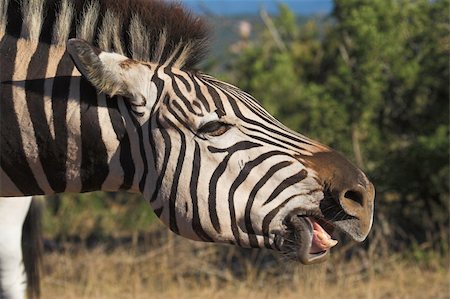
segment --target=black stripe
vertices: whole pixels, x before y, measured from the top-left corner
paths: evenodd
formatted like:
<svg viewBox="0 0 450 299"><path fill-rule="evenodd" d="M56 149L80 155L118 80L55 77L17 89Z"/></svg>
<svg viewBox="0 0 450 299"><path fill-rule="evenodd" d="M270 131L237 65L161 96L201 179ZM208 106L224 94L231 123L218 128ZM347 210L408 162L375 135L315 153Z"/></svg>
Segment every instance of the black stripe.
<svg viewBox="0 0 450 299"><path fill-rule="evenodd" d="M238 107L235 101L228 97L229 101L234 112L236 116L245 122L246 122L264 130L268 132L266 132L262 133L266 135L273 133L271 136L282 144L287 144L295 148L296 149L302 149L300 145L301 144L293 144L285 140L283 140L273 137L274 136L281 136L291 140L295 139L294 138L286 133L281 132L267 126L261 122L256 121L248 118L244 116ZM262 132L261 130L251 129L249 127L245 127L245 128L253 131ZM309 144L308 142L304 142L300 140L293 140L295 141L301 143Z"/></svg>
<svg viewBox="0 0 450 299"><path fill-rule="evenodd" d="M23 19L22 21L22 17L20 4L20 0L10 0L8 5L7 14L7 23L6 30L7 34L17 38L19 38L21 33ZM0 44L4 47L6 46L3 42Z"/></svg>
<svg viewBox="0 0 450 299"><path fill-rule="evenodd" d="M165 121L177 131L180 136L180 147L181 145L179 156L178 156L176 168L173 176L173 180L170 193L169 200L170 226L169 226L172 231L179 234L179 230L177 225L176 216L176 205L178 186L185 156L186 152L186 139L183 132L175 125L169 119L165 118Z"/></svg>
<svg viewBox="0 0 450 299"><path fill-rule="evenodd" d="M163 207L156 209L154 209L154 212L157 217L160 217L163 211Z"/></svg>
<svg viewBox="0 0 450 299"><path fill-rule="evenodd" d="M240 103L247 107L251 111L252 111L257 115L267 122L273 125L281 131L278 131L273 128L271 128L262 123L248 118L243 115L237 105L236 101L230 94L227 90L223 90L223 87L217 86L222 90L226 96L231 105L233 110L237 117L248 123L256 126L275 134L286 138L298 143L302 143L314 146L311 142L307 140L301 139L290 132L285 128L280 126L279 122L274 119L271 115L266 112L258 114L256 108L250 106L246 101L241 99ZM252 100L260 107L261 107L254 99ZM242 97L243 92L242 93L237 95ZM300 147L297 144L296 147Z"/></svg>
<svg viewBox="0 0 450 299"><path fill-rule="evenodd" d="M80 103L81 125L81 149L82 151L81 172L82 192L99 190L107 177L109 170L107 159L107 153L105 144L103 143L99 121L97 95L95 88L83 77L80 79Z"/></svg>
<svg viewBox="0 0 450 299"><path fill-rule="evenodd" d="M156 117L157 117L155 113L157 105L155 104L152 108L150 114L150 118L148 121L147 125L148 127L149 141L152 153L153 162L153 166L155 170L156 168L156 145L154 139L152 129L153 131L153 127L157 123L152 120Z"/></svg>
<svg viewBox="0 0 450 299"><path fill-rule="evenodd" d="M36 50L31 59L27 73L27 80L25 84L27 105L34 130L34 136L36 140L40 161L51 188L56 192L63 192L66 186L65 179L65 156L58 155L60 146L55 143L48 124L46 118L43 95L46 79L43 79L46 73L48 62L50 45L41 43ZM32 77L37 79L31 81ZM70 86L64 86L68 89Z"/></svg>
<svg viewBox="0 0 450 299"><path fill-rule="evenodd" d="M305 137L301 138L298 133L292 132L287 128L283 124L277 120L264 109L252 96L233 86L226 85L226 84L220 81L213 81L212 84L221 90L227 97L231 104L236 103L237 100L254 113L258 116L264 121L274 126L282 132L278 134L293 141L294 142L306 144L312 146L316 146ZM252 121L254 125L260 127L262 126L259 122ZM273 130L273 132L277 132L276 130L265 126L263 127L269 130ZM249 119L245 118L246 122ZM300 147L297 144L296 147Z"/></svg>
<svg viewBox="0 0 450 299"><path fill-rule="evenodd" d="M66 166L68 143L67 112L68 100L70 92L70 86L72 78L72 73L74 66L68 53L65 52L58 64L55 77L53 81L52 94L51 100L52 104L54 131L55 136L54 140L54 144L58 146L56 147L57 155L56 153L57 158L55 163L60 163L57 167L62 174L59 180L63 192L66 188L67 183L66 178ZM75 88L79 88L76 85Z"/></svg>
<svg viewBox="0 0 450 299"><path fill-rule="evenodd" d="M219 84L221 89L229 95L232 95L234 99L239 99L243 104L247 104L246 106L252 111L256 114L264 119L270 123L274 124L274 122L278 122L273 118L273 116L268 113L255 99L248 94L239 89L235 87L231 88L230 86L222 84Z"/></svg>
<svg viewBox="0 0 450 299"><path fill-rule="evenodd" d="M45 1L44 3L43 10L44 14L43 19L44 17L43 23L41 28L41 32L39 40L44 43L49 44L52 42L53 31L54 27L53 25L55 21L56 17L56 13L58 8L59 1L52 0L54 1Z"/></svg>
<svg viewBox="0 0 450 299"><path fill-rule="evenodd" d="M185 120L180 117L179 116L174 110L171 105L167 105L168 112L171 113L178 122L187 129L193 134L196 135L196 132L193 131L192 126L188 125ZM182 109L176 101L173 101L173 105L177 108L182 111ZM185 113L186 117L187 119L188 117Z"/></svg>
<svg viewBox="0 0 450 299"><path fill-rule="evenodd" d="M217 91L216 91L214 86L213 86L206 80L202 78L199 78L199 80L203 82L207 88L208 92L211 96L211 97L217 108L221 111L225 111L221 98Z"/></svg>
<svg viewBox="0 0 450 299"><path fill-rule="evenodd" d="M191 113L195 115L197 115L197 114L194 110L191 103L190 102L181 91L178 86L173 75L174 74L169 71L167 71L167 67L164 71L165 71L167 75L171 76L172 82L172 88L177 97L181 100L189 111Z"/></svg>
<svg viewBox="0 0 450 299"><path fill-rule="evenodd" d="M183 115L185 119L188 119L189 118L187 114L176 100L173 100L171 101L174 107ZM174 112L173 114L175 114Z"/></svg>
<svg viewBox="0 0 450 299"><path fill-rule="evenodd" d="M278 213L280 209L286 205L289 201L298 196L299 195L292 195L284 201L278 206L267 214L264 218L262 224L262 229L264 237L264 243L266 248L271 249L272 247L270 244L270 240L268 236L269 234L269 230L271 221L273 220Z"/></svg>
<svg viewBox="0 0 450 299"><path fill-rule="evenodd" d="M207 112L210 112L210 107L209 103L201 90L201 88L198 82L197 83L197 79L194 75L190 74L190 77L192 81L194 86L197 99L199 99L202 104Z"/></svg>
<svg viewBox="0 0 450 299"><path fill-rule="evenodd" d="M264 124L246 118L239 112L242 117L242 119L257 126L263 127L268 130L283 136L292 140L295 142L308 144L309 145L314 146L314 144L304 138L300 138L297 133L290 132L286 127L266 111L264 109L252 96L246 93L234 86L231 86L223 82L216 80L210 80L212 85L216 87L222 91L226 96L228 100L232 105L233 103L237 109L236 99L237 100L251 111L260 117L267 122L271 124L283 132L277 131L271 128L266 127Z"/></svg>
<svg viewBox="0 0 450 299"><path fill-rule="evenodd" d="M170 73L174 76L173 80L175 80L175 78L179 79L183 84L188 92L189 92L193 89L192 88L189 83L184 77L184 76L178 74L172 73Z"/></svg>
<svg viewBox="0 0 450 299"><path fill-rule="evenodd" d="M251 210L257 193L275 173L284 168L292 164L292 162L288 161L284 161L276 164L271 167L263 177L259 180L250 193L249 197L247 201L245 211L244 218L246 230L249 235L250 247L259 247L253 226L251 218Z"/></svg>
<svg viewBox="0 0 450 299"><path fill-rule="evenodd" d="M98 47L99 37L99 36L103 27L103 21L107 7L100 5L100 13L96 16L96 20L95 24L92 25L95 26L95 29L92 43L96 46ZM93 2L93 0L87 1L85 0L83 9L80 12L80 20L83 14L82 13L87 7L87 6ZM118 26L120 27L118 28L124 28L122 27ZM127 57L131 57L131 54L130 56Z"/></svg>
<svg viewBox="0 0 450 299"><path fill-rule="evenodd" d="M197 142L195 142L195 146L194 153L190 183L190 194L192 201L193 216L192 217L192 228L195 233L204 241L214 242L213 240L204 230L202 226L199 214L198 199L198 184L199 176L201 165L201 159L200 150L199 146Z"/></svg>
<svg viewBox="0 0 450 299"><path fill-rule="evenodd" d="M133 124L138 135L138 139L137 141L139 145L140 154L142 159L143 167L143 171L139 184L139 188L141 192L143 192L145 187L146 180L148 173L148 163L145 151L142 128L141 126L135 117L130 113L129 116L130 117ZM128 111L132 110L131 106L132 104L125 98L120 99L124 102Z"/></svg>
<svg viewBox="0 0 450 299"><path fill-rule="evenodd" d="M303 168L300 172L295 174L290 177L287 178L280 183L271 194L267 200L265 201L263 205L265 205L269 203L273 200L283 191L287 188L303 180L307 177L307 171Z"/></svg>
<svg viewBox="0 0 450 299"><path fill-rule="evenodd" d="M125 18L125 19L122 24L121 39L123 41L123 45L131 45L131 31L129 30L131 19L132 18ZM131 50L132 50L130 46L127 46L123 48L125 55L126 56L131 58L132 56L133 58L132 54ZM100 14L100 18L101 16L103 14ZM149 53L154 53L153 51Z"/></svg>
<svg viewBox="0 0 450 299"><path fill-rule="evenodd" d="M228 88L230 87L226 88L226 89L230 95L233 95L233 97L240 100L246 107L265 120L275 126L279 128L284 130L285 129L283 125L264 109L259 102L252 97L252 96L247 93L242 91L237 88Z"/></svg>
<svg viewBox="0 0 450 299"><path fill-rule="evenodd" d="M77 23L78 24L79 24L81 20L82 12L83 14L82 3L83 1L71 1L74 5L74 9L72 21L70 28L69 36L69 40L71 38L75 38L76 36ZM96 29L98 29L99 26L98 25ZM86 1L86 3L88 2L90 1Z"/></svg>
<svg viewBox="0 0 450 299"><path fill-rule="evenodd" d="M255 135L249 134L246 132L244 132L244 134L251 138L259 141L264 143L266 145L271 145L281 149L293 151L295 151L295 149L290 149L286 147L281 144L271 140ZM298 154L300 153L295 153Z"/></svg>
<svg viewBox="0 0 450 299"><path fill-rule="evenodd" d="M158 114L159 110L157 108L159 103L157 102L161 101L162 93L162 92L164 88L164 81L160 79L157 75L157 72L160 67L159 65L155 70L151 80L155 85L156 86L157 94L155 98L156 99L150 112L150 118L148 122L148 126L149 140L152 152L154 165L153 165L156 170L157 165L156 164L156 146L153 135L153 130L152 125L156 127L157 126L156 121L157 117L158 119Z"/></svg>
<svg viewBox="0 0 450 299"><path fill-rule="evenodd" d="M0 88L1 100L0 112L1 118L0 126L1 144L0 163L2 168L7 175L24 195L44 194L44 192L39 186L27 162L23 144L21 138L18 118L22 118L17 115L14 109L13 96L12 92L13 88L11 80L14 73L15 63L17 48L17 39L5 35L0 42L0 68L1 66L0 77L1 84ZM8 9L8 13L15 10L16 1L12 0ZM8 23L9 27L15 24ZM9 29L14 33L14 28ZM20 31L20 25L18 30Z"/></svg>
<svg viewBox="0 0 450 299"><path fill-rule="evenodd" d="M277 138L276 136L279 136L276 134L268 134L268 133L258 129L259 128L252 128L244 125L242 127L250 131L262 134L263 135L267 136L275 140L281 145L285 145L289 146L293 148L293 150L307 150L297 144L294 144L284 139ZM281 146L284 148L286 148L286 146Z"/></svg>
<svg viewBox="0 0 450 299"><path fill-rule="evenodd" d="M118 107L118 97L111 98L108 96L106 96L106 101L107 103L109 116L115 133L120 144L120 153L119 160L124 173L124 178L122 183L120 187L121 190L129 190L132 186L135 173L135 167L134 162L132 158L132 154L129 137L124 124L123 119Z"/></svg>
<svg viewBox="0 0 450 299"><path fill-rule="evenodd" d="M160 62L161 61L166 61L170 58L171 58L170 62L168 64L167 69L172 69L174 66L174 64L180 56L183 50L183 48L181 47L175 47L175 51L174 51L171 53L163 53L166 51L163 51ZM167 57L164 57L165 56Z"/></svg>
<svg viewBox="0 0 450 299"><path fill-rule="evenodd" d="M225 171L228 165L229 160L233 154L239 151L246 150L261 146L262 145L247 141L243 141L237 143L230 147L225 149L221 149L210 146L209 145L208 150L212 153L228 153L225 157L219 164L212 174L209 184L209 191L208 200L209 212L212 224L215 230L219 233L221 232L220 225L218 217L216 208L217 192L217 184L219 179Z"/></svg>
<svg viewBox="0 0 450 299"><path fill-rule="evenodd" d="M241 141L227 148L219 148L212 146L208 146L208 150L212 153L228 153L229 155L233 154L238 151L251 149L253 148L260 147L263 145L249 141Z"/></svg>
<svg viewBox="0 0 450 299"><path fill-rule="evenodd" d="M171 141L170 137L167 133L166 130L160 122L158 118L156 118L157 125L160 132L163 138L164 142L164 156L162 166L162 168L158 176L156 183L155 189L151 198L150 201L151 202L155 201L160 190L165 173L167 169L167 166L169 161L171 146Z"/></svg>
<svg viewBox="0 0 450 299"><path fill-rule="evenodd" d="M286 155L285 153L278 151L273 151L267 152L259 156L255 159L246 163L235 180L232 184L229 191L228 198L229 207L231 223L232 232L238 246L241 244L239 234L238 225L236 221L236 216L234 202L234 196L236 191L241 184L246 180L250 173L250 171L262 163L266 160L274 156L279 155Z"/></svg>
<svg viewBox="0 0 450 299"><path fill-rule="evenodd" d="M158 106L160 100L161 102L162 93L164 89L164 81L158 77L158 71L161 66L157 66L152 76L151 81L155 84L157 92L156 99L150 112L150 118L148 122L148 128L149 140L153 158L154 166L153 164L154 169L157 169L157 151L155 141L154 141L152 124L156 127L158 127L159 122L157 122L159 113ZM160 173L156 181L152 195L150 199L150 203L157 199L156 198L162 182L167 165L168 161L168 156L164 156L163 168L162 173Z"/></svg>

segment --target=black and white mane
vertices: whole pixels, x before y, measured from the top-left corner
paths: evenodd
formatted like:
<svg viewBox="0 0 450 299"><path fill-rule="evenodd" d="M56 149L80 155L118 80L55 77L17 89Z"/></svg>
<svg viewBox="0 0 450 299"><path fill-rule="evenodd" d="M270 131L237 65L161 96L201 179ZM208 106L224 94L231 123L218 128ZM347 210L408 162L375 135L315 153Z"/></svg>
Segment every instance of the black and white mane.
<svg viewBox="0 0 450 299"><path fill-rule="evenodd" d="M64 45L69 38L77 37L85 40L105 51L116 52L137 60L156 63L172 63L181 68L191 68L199 62L206 52L209 29L205 22L186 11L179 3L154 0L8 0L1 0L0 5L0 35L6 34L48 44Z"/></svg>

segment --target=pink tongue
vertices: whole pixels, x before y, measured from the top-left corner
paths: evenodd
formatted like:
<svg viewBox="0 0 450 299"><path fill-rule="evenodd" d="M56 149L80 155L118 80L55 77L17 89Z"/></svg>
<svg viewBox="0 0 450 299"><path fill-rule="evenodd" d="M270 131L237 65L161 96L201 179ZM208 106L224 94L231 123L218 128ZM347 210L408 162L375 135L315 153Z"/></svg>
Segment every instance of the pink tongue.
<svg viewBox="0 0 450 299"><path fill-rule="evenodd" d="M318 253L326 250L336 245L337 241L332 239L330 235L313 219L312 218L308 218L308 219L311 223L313 227L313 235L311 247L310 249L310 253Z"/></svg>

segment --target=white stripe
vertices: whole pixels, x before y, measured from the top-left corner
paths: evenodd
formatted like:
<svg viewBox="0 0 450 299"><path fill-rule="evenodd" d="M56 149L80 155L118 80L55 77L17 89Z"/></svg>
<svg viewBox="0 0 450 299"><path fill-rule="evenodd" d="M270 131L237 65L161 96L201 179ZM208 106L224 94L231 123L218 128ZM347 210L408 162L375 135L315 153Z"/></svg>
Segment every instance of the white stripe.
<svg viewBox="0 0 450 299"><path fill-rule="evenodd" d="M9 0L2 0L4 1L0 1L0 37L2 37L4 36L7 22L7 10L9 2Z"/></svg>
<svg viewBox="0 0 450 299"><path fill-rule="evenodd" d="M28 66L32 56L36 49L36 45L20 38L17 43L17 54L15 64L15 70L11 81L16 81L11 89L13 89L14 109L18 117L21 138L27 161L36 180L40 188L47 194L54 193L50 186L45 173L42 167L39 157L39 153L35 137L35 133L26 101L25 82Z"/></svg>
<svg viewBox="0 0 450 299"><path fill-rule="evenodd" d="M204 83L203 81L199 80L197 76L194 76L195 82L199 85L200 91L200 92L204 97L208 103L210 107L210 109L215 106L215 104L211 94L209 92L207 87ZM203 112L206 113L206 110ZM199 102L201 103L200 100ZM193 107L195 107L194 105Z"/></svg>
<svg viewBox="0 0 450 299"><path fill-rule="evenodd" d="M125 122L125 126L129 137L132 157L135 167L135 173L133 181L133 187L128 191L133 192L139 192L139 183L143 173L144 168L143 165L143 160L140 151L139 137L137 133L136 129L131 118L130 112L124 103L125 99L121 97L117 97L119 110L124 118Z"/></svg>
<svg viewBox="0 0 450 299"><path fill-rule="evenodd" d="M70 85L69 97L67 105L66 122L68 126L67 133L68 138L67 149L66 173L67 181L66 192L80 192L82 187L81 178L81 157L82 153L81 140L81 129L80 94L80 73L74 68Z"/></svg>
<svg viewBox="0 0 450 299"><path fill-rule="evenodd" d="M112 125L107 106L106 97L103 93L98 96L98 113L100 129L101 131L102 141L105 145L108 157L109 171L108 175L106 179L103 184L101 189L105 191L117 191L123 182L124 172L122 167L120 163L120 144L115 133L114 129Z"/></svg>
<svg viewBox="0 0 450 299"><path fill-rule="evenodd" d="M51 97L52 99L52 93L54 81L54 78L56 75L58 65L64 54L66 48L60 47L51 46L49 50L49 59L47 67L45 84L44 87L44 106L46 118L50 131L52 138L55 139L55 134L53 118L52 102Z"/></svg>
<svg viewBox="0 0 450 299"><path fill-rule="evenodd" d="M197 240L201 241L201 239L194 231L192 227L193 211L193 207L191 198L190 193L190 185L192 169L192 162L195 148L193 143L186 147L186 153L184 162L182 164L181 176L178 182L178 187L176 197L176 202L175 204L178 211L175 215L176 220L180 235L193 240ZM187 211L185 210L187 205Z"/></svg>
<svg viewBox="0 0 450 299"><path fill-rule="evenodd" d="M148 171L144 188L143 195L146 196L151 196L151 192L156 188L156 182L155 178L157 177L157 172L155 166L155 161L156 157L154 157L150 144L150 139L149 124L152 120L148 119L151 113L146 113L146 115L142 118L147 119L143 121L143 125L141 125L143 137L144 150L145 152L147 163ZM144 197L148 199L151 197Z"/></svg>
<svg viewBox="0 0 450 299"><path fill-rule="evenodd" d="M43 7L44 1L40 0L21 0L21 8L22 12L23 22L21 37L27 37L30 41L37 42L39 38L41 31L44 18L43 15Z"/></svg>

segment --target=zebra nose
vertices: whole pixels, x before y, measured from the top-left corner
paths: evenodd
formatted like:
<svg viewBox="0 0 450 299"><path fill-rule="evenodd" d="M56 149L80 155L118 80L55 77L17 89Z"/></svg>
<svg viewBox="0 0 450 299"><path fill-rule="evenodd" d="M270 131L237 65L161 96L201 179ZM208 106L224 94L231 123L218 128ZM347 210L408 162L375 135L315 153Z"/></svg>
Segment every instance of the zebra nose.
<svg viewBox="0 0 450 299"><path fill-rule="evenodd" d="M372 215L374 203L375 191L374 187L372 183L368 182L366 186L359 185L359 184L351 188L345 189L339 192L338 200L340 205L345 212L349 215L356 217L360 222L360 231L364 234L370 230L372 219Z"/></svg>
<svg viewBox="0 0 450 299"><path fill-rule="evenodd" d="M358 185L352 188L346 189L340 192L339 197L339 202L344 211L348 214L355 217L360 218L361 214L369 207L373 206L374 194L374 188L371 182L367 188L360 185Z"/></svg>
<svg viewBox="0 0 450 299"><path fill-rule="evenodd" d="M339 205L346 214L357 219L358 227L354 232L354 236L361 240L368 234L372 224L374 203L375 191L374 187L365 174L348 160L336 151L330 150L329 151L319 152L309 157L306 161L306 165L315 171L323 184L331 195L330 199ZM324 200L323 205L331 204Z"/></svg>

